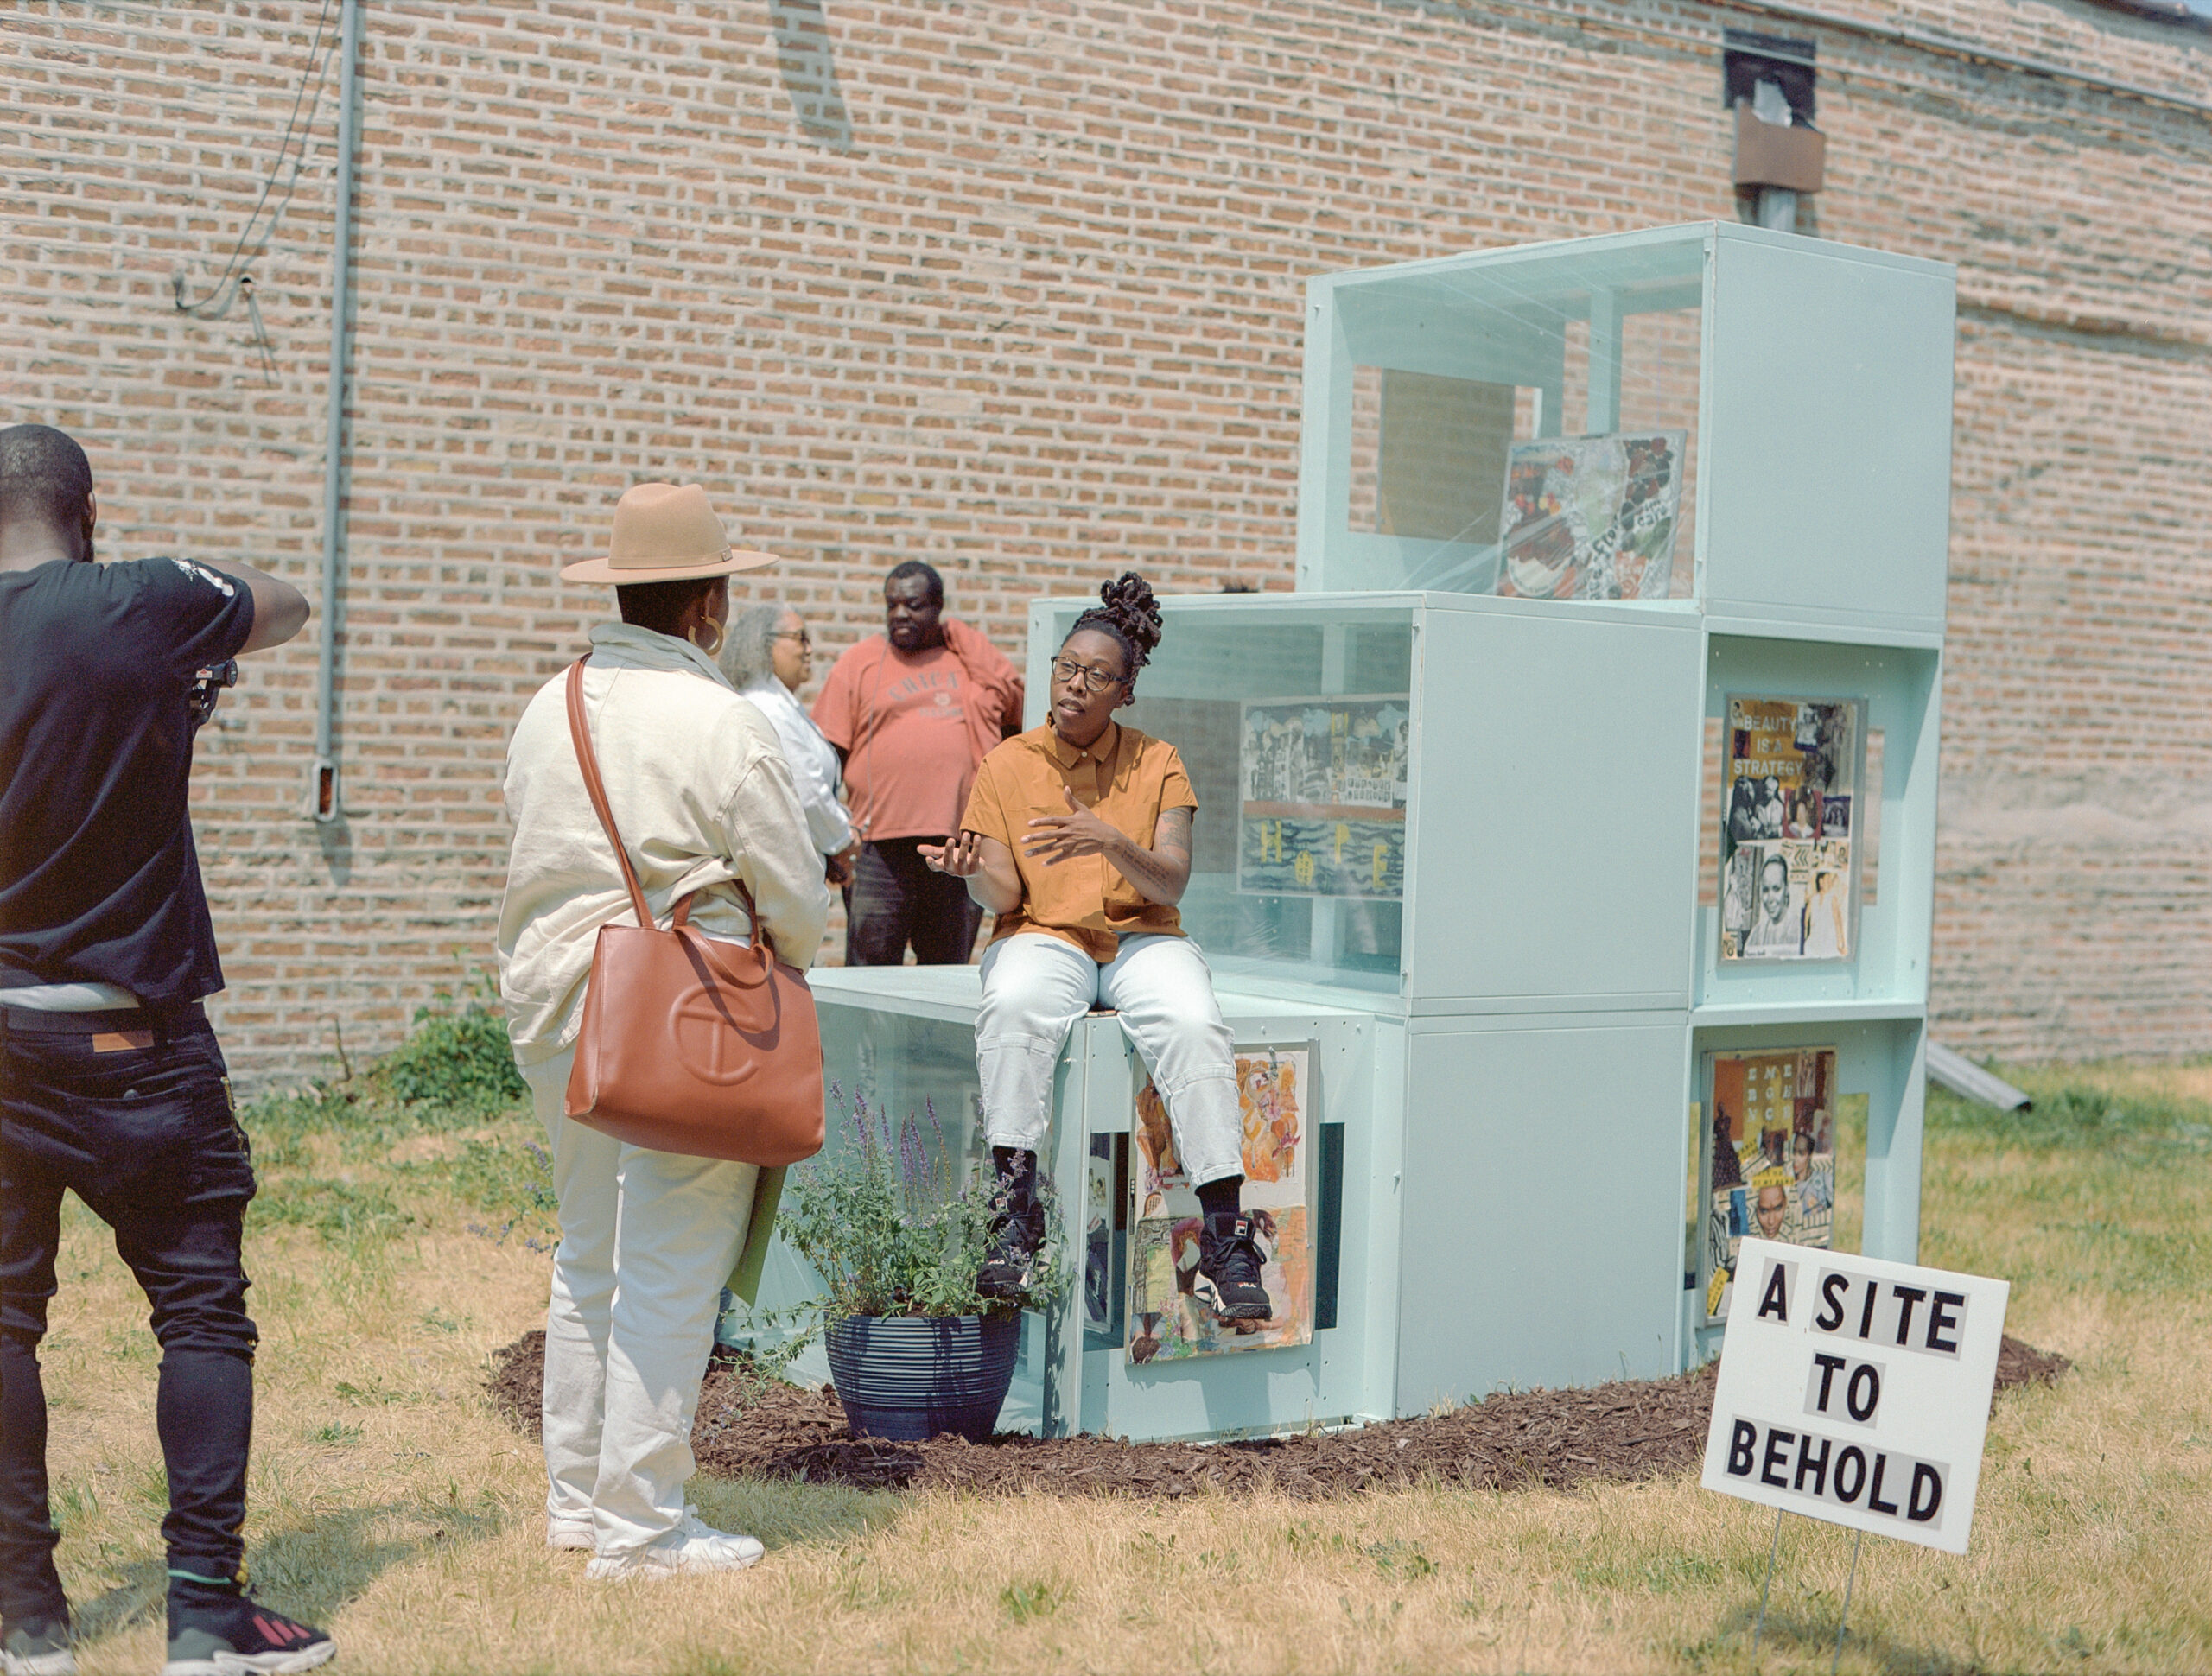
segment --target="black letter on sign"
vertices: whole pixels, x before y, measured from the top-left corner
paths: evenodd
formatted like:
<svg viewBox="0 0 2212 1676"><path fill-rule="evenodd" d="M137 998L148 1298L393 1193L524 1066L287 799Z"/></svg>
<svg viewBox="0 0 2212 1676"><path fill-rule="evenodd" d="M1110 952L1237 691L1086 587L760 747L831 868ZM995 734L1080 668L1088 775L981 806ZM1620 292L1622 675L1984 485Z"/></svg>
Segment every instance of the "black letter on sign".
<svg viewBox="0 0 2212 1676"><path fill-rule="evenodd" d="M1788 1453L1790 1445L1795 1440L1795 1434L1776 1428L1770 1428L1760 1474L1760 1482L1775 1488L1789 1488L1787 1476L1777 1476L1777 1470L1785 1475L1789 1470Z"/></svg>
<svg viewBox="0 0 2212 1676"><path fill-rule="evenodd" d="M1789 1266L1778 1262L1770 1265L1768 1282L1756 1316L1762 1320L1770 1317L1783 1324L1787 1324Z"/></svg>
<svg viewBox="0 0 2212 1676"><path fill-rule="evenodd" d="M1833 1378L1834 1373L1842 1369L1846 1366L1845 1358L1824 1353L1815 1353L1814 1361L1821 1370L1821 1384L1816 1402L1817 1412L1827 1413L1831 1398Z"/></svg>
<svg viewBox="0 0 2212 1676"><path fill-rule="evenodd" d="M1895 1502L1885 1502L1880 1500L1880 1490L1887 1461L1886 1454L1878 1453L1875 1457L1872 1485L1867 1491L1867 1507L1869 1511L1894 1515L1899 1509Z"/></svg>
<svg viewBox="0 0 2212 1676"><path fill-rule="evenodd" d="M1799 1493L1803 1493L1806 1476L1808 1471L1813 1475L1814 1482L1812 1493L1816 1498L1823 1495L1827 1481L1829 1453L1832 1446L1830 1440L1807 1433L1800 1438L1793 1487ZM1816 1440L1819 1444L1819 1452L1815 1456L1811 1451L1811 1446Z"/></svg>
<svg viewBox="0 0 2212 1676"><path fill-rule="evenodd" d="M1928 1295L1925 1289L1901 1286L1892 1283L1892 1290L1901 1304L1896 1343L1901 1347L1907 1343L1910 1324L1916 1305Z"/></svg>
<svg viewBox="0 0 2212 1676"><path fill-rule="evenodd" d="M1833 1332L1840 1326L1844 1317L1845 1300L1837 1295L1840 1289L1847 1294L1849 1278L1841 1273L1832 1272L1821 1278L1821 1287L1824 1307L1814 1324L1822 1332Z"/></svg>
<svg viewBox="0 0 2212 1676"><path fill-rule="evenodd" d="M1938 1291L1934 1293L1927 1332L1926 1349L1940 1353L1956 1354L1959 1348L1955 1336L1943 1337L1942 1334L1954 1332L1959 1324L1953 1306L1964 1306L1966 1295L1952 1292Z"/></svg>
<svg viewBox="0 0 2212 1676"><path fill-rule="evenodd" d="M1729 1476L1748 1476L1752 1470L1754 1446L1757 1436L1756 1428L1747 1421L1738 1419L1733 1424L1726 1471Z"/></svg>
<svg viewBox="0 0 2212 1676"><path fill-rule="evenodd" d="M1858 1336L1863 1341L1871 1336L1871 1327L1879 1289L1879 1283L1871 1279L1866 1282L1866 1301L1862 1311L1862 1318Z"/></svg>
<svg viewBox="0 0 2212 1676"><path fill-rule="evenodd" d="M1936 1468L1925 1463L1915 1464L1907 1513L1908 1520L1923 1523L1934 1518L1942 1503L1943 1487L1942 1476Z"/></svg>
<svg viewBox="0 0 2212 1676"><path fill-rule="evenodd" d="M1865 1485L1866 1465L1863 1451L1856 1446L1847 1446L1839 1452L1835 1470L1835 1495L1847 1506L1856 1502Z"/></svg>
<svg viewBox="0 0 2212 1676"><path fill-rule="evenodd" d="M1865 1421L1872 1416L1878 1404L1880 1393L1880 1377L1878 1368L1873 1363L1861 1363L1851 1373L1846 1399L1847 1411L1853 1420ZM1860 1400L1862 1383L1867 1387L1863 1407Z"/></svg>

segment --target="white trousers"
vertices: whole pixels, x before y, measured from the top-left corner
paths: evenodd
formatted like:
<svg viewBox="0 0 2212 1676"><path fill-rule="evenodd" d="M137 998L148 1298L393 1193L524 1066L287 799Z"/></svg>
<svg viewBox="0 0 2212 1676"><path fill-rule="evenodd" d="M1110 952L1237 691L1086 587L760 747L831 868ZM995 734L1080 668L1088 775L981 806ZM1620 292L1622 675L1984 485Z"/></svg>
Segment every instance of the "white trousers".
<svg viewBox="0 0 2212 1676"><path fill-rule="evenodd" d="M684 1514L683 1488L695 1469L690 1434L714 1334L719 1297L747 1232L757 1166L661 1152L621 1143L563 1116L563 1100L575 1050L522 1070L549 1138L561 1227L548 1311L543 1406L549 1514L589 1514L599 1555L620 1554L647 1545L674 1529Z"/></svg>
<svg viewBox="0 0 2212 1676"><path fill-rule="evenodd" d="M1157 934L1122 936L1115 960L1103 967L1071 943L1042 934L1023 933L992 943L982 962L982 1000L976 1027L986 1143L1039 1152L1049 1126L1054 1065L1070 1028L1095 1005L1112 1007L1152 1076L1168 1112L1177 1152L1194 1186L1242 1173L1242 1127L1230 1034L1221 1015L1204 955L1188 937Z"/></svg>

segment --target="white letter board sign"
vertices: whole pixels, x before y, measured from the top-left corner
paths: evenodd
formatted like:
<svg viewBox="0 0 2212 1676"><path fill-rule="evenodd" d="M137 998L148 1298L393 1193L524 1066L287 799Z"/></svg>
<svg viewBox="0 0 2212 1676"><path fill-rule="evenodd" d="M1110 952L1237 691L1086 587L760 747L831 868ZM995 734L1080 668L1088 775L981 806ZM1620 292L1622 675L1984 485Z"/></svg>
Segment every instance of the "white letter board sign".
<svg viewBox="0 0 2212 1676"><path fill-rule="evenodd" d="M1748 1237L1743 1243L1724 1343L1701 1481L1706 1489L1832 1522L1956 1553L1966 1552L2010 1283Z"/></svg>

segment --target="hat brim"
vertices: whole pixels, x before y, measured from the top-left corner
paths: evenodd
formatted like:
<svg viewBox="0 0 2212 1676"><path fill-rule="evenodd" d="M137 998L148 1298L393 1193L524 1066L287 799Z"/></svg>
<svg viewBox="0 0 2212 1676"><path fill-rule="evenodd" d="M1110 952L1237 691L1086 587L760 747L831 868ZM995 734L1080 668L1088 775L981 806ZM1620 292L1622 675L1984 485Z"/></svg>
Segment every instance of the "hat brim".
<svg viewBox="0 0 2212 1676"><path fill-rule="evenodd" d="M566 581L625 586L639 586L662 582L703 579L760 568L779 562L779 555L754 549L733 549L721 559L708 562L668 568L616 567L606 557L580 561L563 567L560 575Z"/></svg>

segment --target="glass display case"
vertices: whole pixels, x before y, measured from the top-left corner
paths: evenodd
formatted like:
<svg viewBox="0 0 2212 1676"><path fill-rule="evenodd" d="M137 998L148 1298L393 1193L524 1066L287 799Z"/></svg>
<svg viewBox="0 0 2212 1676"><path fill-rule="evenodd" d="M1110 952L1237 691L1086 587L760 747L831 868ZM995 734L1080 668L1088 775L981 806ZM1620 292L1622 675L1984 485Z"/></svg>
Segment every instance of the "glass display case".
<svg viewBox="0 0 2212 1676"><path fill-rule="evenodd" d="M1735 1242L1771 1224L1810 1244L1833 1235L1836 1182L1863 1179L1866 1253L1916 1258L1948 511L1952 270L1942 265L1714 223L1325 276L1310 283L1297 593L1163 599L1164 637L1123 719L1179 747L1200 803L1183 924L1205 949L1253 1089L1247 1129L1286 1150L1246 1169L1279 1239L1280 1321L1237 1345L1178 1315L1173 1194L1142 1191L1146 1078L1109 1014L1079 1020L1060 1063L1050 1171L1079 1219L1082 1282L1057 1320L1033 1322L1005 1425L1149 1438L1217 1436L1421 1412L1438 1400L1680 1370L1717 1346ZM934 1111L973 1159L975 971L940 968L819 974L833 1095L897 1114ZM1091 598L1033 600L1026 669L1031 725L1046 717L1050 659ZM774 1284L808 1284L778 1253Z"/></svg>

